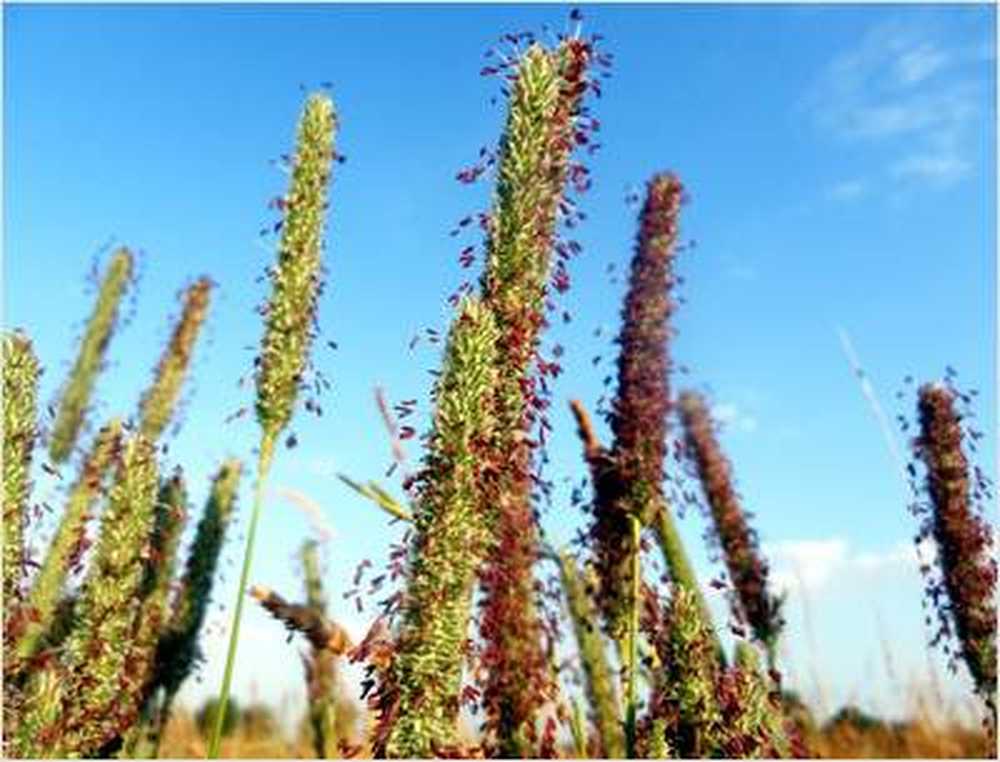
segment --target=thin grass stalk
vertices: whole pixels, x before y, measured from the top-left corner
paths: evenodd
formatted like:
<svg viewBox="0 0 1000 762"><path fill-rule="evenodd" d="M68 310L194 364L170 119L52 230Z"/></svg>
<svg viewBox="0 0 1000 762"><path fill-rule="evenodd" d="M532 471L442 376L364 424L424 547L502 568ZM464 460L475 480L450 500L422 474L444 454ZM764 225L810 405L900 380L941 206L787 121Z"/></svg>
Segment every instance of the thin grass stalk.
<svg viewBox="0 0 1000 762"><path fill-rule="evenodd" d="M626 745L623 730L620 702L616 692L615 676L608 661L604 641L599 627L595 625L596 611L584 585L580 579L575 560L566 550L559 554L561 578L584 672L586 694L591 708L594 712L602 754L610 758L620 758L625 756ZM580 757L587 756L586 745L584 740Z"/></svg>
<svg viewBox="0 0 1000 762"><path fill-rule="evenodd" d="M923 517L919 538L933 537L937 547L938 579L928 579L928 593L938 610L940 626L938 638L954 637L979 693L987 705L992 727L996 724L997 665L996 637L997 621L996 597L997 563L992 551L994 530L981 514L975 501L989 493L984 479L977 473L978 485L971 484L969 462L962 447L966 434L962 427L962 416L956 408L958 393L946 384L935 383L922 386L918 393L918 413L920 433L913 444L915 454L926 467L925 490L931 505L917 509L917 515Z"/></svg>
<svg viewBox="0 0 1000 762"><path fill-rule="evenodd" d="M310 350L314 337L318 297L322 289L322 242L327 193L334 151L333 144L336 121L332 100L323 95L313 95L306 101L299 127L297 149L289 193L280 203L285 213L277 264L271 271L272 295L264 310L265 328L256 378L257 394L255 409L262 430L253 508L246 544L217 715L207 754L211 759L218 756L235 661L242 612L266 482L272 462L275 443L290 420L309 365Z"/></svg>
<svg viewBox="0 0 1000 762"><path fill-rule="evenodd" d="M725 667L727 663L726 654L717 630L713 625L710 611L673 519L669 505L665 499L656 512L654 522L655 534L667 568L669 576L673 584L685 587L696 602L700 615L710 630L714 641L716 654L720 667Z"/></svg>
<svg viewBox="0 0 1000 762"><path fill-rule="evenodd" d="M775 670L777 642L783 625L781 613L781 599L771 595L768 583L768 567L759 550L756 535L751 529L734 485L730 465L723 453L713 428L712 420L705 400L698 394L687 391L679 396L680 413L685 432L686 448L693 461L707 499L717 535L736 594L736 614L749 624L754 636L766 649L769 669Z"/></svg>
<svg viewBox="0 0 1000 762"><path fill-rule="evenodd" d="M101 429L95 438L87 457L81 466L79 477L70 489L65 510L26 600L26 608L30 613L16 646L16 657L20 660L28 659L38 653L53 623L67 577L82 558L88 544L85 534L86 526L103 494L105 478L118 457L122 442L122 423L117 418Z"/></svg>
<svg viewBox="0 0 1000 762"><path fill-rule="evenodd" d="M273 457L274 438L265 434L261 442L257 466L257 477L254 490L254 503L249 526L238 588L238 592L228 648L224 677L216 712L214 726L208 749L207 758L214 759L218 757L224 725L225 715L232 679L246 588L248 583L255 538L261 510L266 480L269 473Z"/></svg>
<svg viewBox="0 0 1000 762"><path fill-rule="evenodd" d="M574 750L578 758L582 759L587 757L588 752L587 745L587 738L582 707L581 702L577 699L573 699L572 712L570 719L571 732L574 743Z"/></svg>
<svg viewBox="0 0 1000 762"><path fill-rule="evenodd" d="M489 500L488 486L496 476L482 453L496 433L491 397L496 383L496 356L500 337L492 312L476 299L468 298L461 303L449 337L441 378L434 391L435 415L427 453L419 478L414 523L415 533L410 555L393 681L398 691L398 712L386 739L385 752L389 757L427 757L458 742L457 725L476 573L489 551L488 525L480 506Z"/></svg>
<svg viewBox="0 0 1000 762"><path fill-rule="evenodd" d="M640 540L641 526L639 518L633 515L629 517L632 532L631 536L632 558L630 605L628 639L628 657L626 675L628 690L625 718L626 757L631 758L637 757L637 728L639 665L639 635L641 568Z"/></svg>
<svg viewBox="0 0 1000 762"><path fill-rule="evenodd" d="M242 466L238 460L228 460L213 477L209 496L202 516L195 530L195 535L172 606L170 618L158 643L153 691L163 688L163 700L154 717L154 729L151 742L156 757L163 728L168 720L174 698L200 657L198 637L207 614L214 579L226 531L234 513Z"/></svg>
<svg viewBox="0 0 1000 762"><path fill-rule="evenodd" d="M318 759L336 757L338 745L336 718L336 698L335 694L337 674L334 654L327 648L318 649L313 647L309 656L304 657L307 675L307 693L309 701L309 713L313 736L313 745ZM307 604L311 609L325 618L327 613L318 557L316 541L308 541L303 545L302 556Z"/></svg>
<svg viewBox="0 0 1000 762"><path fill-rule="evenodd" d="M3 554L2 558L3 594L4 651L8 662L10 658L9 648L14 636L14 615L21 603L21 585L24 571L25 555L24 533L31 489L30 477L33 449L37 435L37 387L41 370L30 340L22 332L4 334L2 349L3 399L3 510L2 514Z"/></svg>
<svg viewBox="0 0 1000 762"><path fill-rule="evenodd" d="M95 306L86 326L75 363L61 393L49 443L49 455L54 463L61 463L68 459L78 438L97 377L103 366L106 350L117 323L120 303L130 280L134 269L133 256L128 249L120 248L112 257L99 290Z"/></svg>
<svg viewBox="0 0 1000 762"><path fill-rule="evenodd" d="M206 317L213 283L208 277L201 277L186 290L181 314L172 332L171 337L154 373L154 382L142 397L139 406L140 431L152 441L157 441L173 415L186 373L193 355L194 345Z"/></svg>
<svg viewBox="0 0 1000 762"><path fill-rule="evenodd" d="M533 445L530 439L537 403L536 380L531 372L544 319L544 299L559 205L562 199L574 137L574 125L586 83L585 73L590 53L589 43L569 38L554 53L532 44L521 57L510 90L510 107L501 146L494 210L489 219L486 247L486 267L482 281L483 299L495 315L500 332L497 393L495 398L498 435L486 460L499 469L499 502L482 508L494 520L495 551L481 578L485 594L480 633L486 644L483 656L483 693L488 733L505 757L526 754L525 739L534 739L537 713L554 690L542 643L542 624L535 601L533 569L538 553L537 527L531 504Z"/></svg>

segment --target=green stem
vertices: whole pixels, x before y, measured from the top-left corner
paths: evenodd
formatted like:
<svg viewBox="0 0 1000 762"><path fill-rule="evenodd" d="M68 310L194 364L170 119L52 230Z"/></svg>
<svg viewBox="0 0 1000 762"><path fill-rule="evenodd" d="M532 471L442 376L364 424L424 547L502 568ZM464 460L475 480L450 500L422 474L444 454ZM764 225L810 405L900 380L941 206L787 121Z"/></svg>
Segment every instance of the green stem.
<svg viewBox="0 0 1000 762"><path fill-rule="evenodd" d="M263 501L264 487L270 469L274 449L275 433L266 429L262 438L258 462L258 472L255 488L254 505L249 528L231 633L222 687L220 694L213 732L208 751L207 758L212 759L218 758L223 728L232 678L243 606L251 563L255 536Z"/></svg>
<svg viewBox="0 0 1000 762"><path fill-rule="evenodd" d="M641 526L638 517L631 515L630 520L632 536L632 569L630 611L628 640L629 648L627 669L628 679L628 694L625 723L626 747L626 756L631 759L636 758L636 724L638 700L638 651L641 574L640 538Z"/></svg>
<svg viewBox="0 0 1000 762"><path fill-rule="evenodd" d="M712 617L698 584L696 576L670 512L670 506L664 501L657 510L655 524L658 539L672 582L677 585L684 586L694 598L706 626L712 634L716 653L720 667L724 669L727 663L725 652L718 634L712 623Z"/></svg>

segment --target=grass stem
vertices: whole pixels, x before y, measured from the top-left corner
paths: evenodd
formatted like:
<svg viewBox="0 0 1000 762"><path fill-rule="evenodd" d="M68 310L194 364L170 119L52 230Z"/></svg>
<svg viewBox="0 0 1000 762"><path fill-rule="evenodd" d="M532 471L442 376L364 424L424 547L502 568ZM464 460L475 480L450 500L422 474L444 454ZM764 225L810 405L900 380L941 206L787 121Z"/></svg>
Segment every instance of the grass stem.
<svg viewBox="0 0 1000 762"><path fill-rule="evenodd" d="M636 758L636 724L638 705L638 677L639 657L638 653L641 575L640 535L641 523L637 516L631 515L629 519L631 527L631 536L632 564L629 619L627 676L628 688L625 723L626 758Z"/></svg>
<svg viewBox="0 0 1000 762"><path fill-rule="evenodd" d="M243 606L248 580L256 531L261 511L266 480L269 473L273 457L275 437L273 433L265 430L261 443L259 456L253 508L248 534L232 626L223 681L213 731L206 758L214 759L218 757L233 672Z"/></svg>

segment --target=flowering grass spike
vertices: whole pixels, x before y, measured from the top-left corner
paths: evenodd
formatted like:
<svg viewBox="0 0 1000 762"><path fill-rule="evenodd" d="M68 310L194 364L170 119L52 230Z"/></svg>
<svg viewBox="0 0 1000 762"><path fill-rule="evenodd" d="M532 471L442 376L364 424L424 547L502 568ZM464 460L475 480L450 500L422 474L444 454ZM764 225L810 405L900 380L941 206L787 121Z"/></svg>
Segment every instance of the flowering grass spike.
<svg viewBox="0 0 1000 762"><path fill-rule="evenodd" d="M272 295L264 310L265 331L258 359L256 413L262 431L257 470L254 505L247 537L218 709L208 751L210 759L218 756L235 659L243 606L265 486L277 438L289 423L310 362L310 349L314 339L317 304L322 288L322 251L327 192L334 153L333 142L337 124L332 101L325 95L316 94L307 99L299 125L297 147L289 192L279 206L285 211L276 266L271 267Z"/></svg>
<svg viewBox="0 0 1000 762"><path fill-rule="evenodd" d="M49 442L49 454L54 463L61 463L68 459L79 435L97 376L102 369L107 347L117 324L121 300L133 274L134 260L132 253L127 249L121 247L112 257L99 290L96 304L81 339L79 353L66 383L62 390Z"/></svg>
<svg viewBox="0 0 1000 762"><path fill-rule="evenodd" d="M986 701L992 715L996 712L997 667L996 637L997 619L996 599L997 565L993 552L993 529L975 505L967 458L963 450L964 433L954 390L945 384L926 384L919 389L918 406L920 433L914 442L914 450L926 467L925 489L931 505L917 513L924 516L919 538L933 537L938 549L939 580L929 580L928 591L939 611L942 635L955 637L979 692Z"/></svg>

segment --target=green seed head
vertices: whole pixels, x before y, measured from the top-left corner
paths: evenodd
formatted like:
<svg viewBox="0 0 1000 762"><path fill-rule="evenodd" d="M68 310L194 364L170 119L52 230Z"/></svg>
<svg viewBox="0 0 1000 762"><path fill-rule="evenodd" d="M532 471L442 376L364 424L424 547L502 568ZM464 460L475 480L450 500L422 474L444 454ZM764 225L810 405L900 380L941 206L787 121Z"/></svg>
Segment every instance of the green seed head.
<svg viewBox="0 0 1000 762"><path fill-rule="evenodd" d="M133 718L142 680L131 668L134 658L135 634L142 608L141 593L151 549L150 540L156 513L158 482L154 445L141 434L135 434L124 446L119 459L115 479L102 520L96 551L83 584L76 622L64 646L63 660L72 684L65 707L63 749L66 754L94 755L106 743L127 729L129 716Z"/></svg>
<svg viewBox="0 0 1000 762"><path fill-rule="evenodd" d="M155 684L164 686L168 696L172 697L190 673L199 655L197 639L208 609L215 574L226 530L233 514L242 467L239 461L231 460L226 462L214 478L210 496L203 515L197 527L194 540L166 630L161 640L157 657Z"/></svg>
<svg viewBox="0 0 1000 762"><path fill-rule="evenodd" d="M140 596L142 602L137 634L133 651L137 654L133 669L142 676L142 701L146 700L158 641L167 617L167 606L179 542L187 515L187 497L182 473L179 468L172 477L161 484L158 495L148 557L146 562Z"/></svg>
<svg viewBox="0 0 1000 762"><path fill-rule="evenodd" d="M24 559L24 528L31 486L30 475L31 461L37 430L36 417L37 389L40 367L29 340L22 332L4 334L2 346L3 408L3 585L4 623L8 623L19 598Z"/></svg>
<svg viewBox="0 0 1000 762"><path fill-rule="evenodd" d="M140 431L154 443L158 439L172 417L193 352L194 345L207 313L213 283L208 277L202 277L186 290L181 316L174 328L170 341L156 368L153 384L144 395L140 403Z"/></svg>
<svg viewBox="0 0 1000 762"><path fill-rule="evenodd" d="M289 423L309 360L309 352L313 338L318 296L321 290L321 251L327 192L330 177L336 119L332 102L326 96L314 95L307 101L299 126L298 145L289 193L282 203L285 211L278 261L271 271L272 295L265 311L266 328L261 350L257 383L258 393L256 407L258 420L267 437L274 438Z"/></svg>
<svg viewBox="0 0 1000 762"><path fill-rule="evenodd" d="M127 249L121 248L113 255L100 288L96 304L81 339L79 353L70 375L62 390L49 444L49 455L55 463L62 463L69 457L81 429L97 376L102 369L106 350L117 324L121 300L132 276L134 268L133 254Z"/></svg>
<svg viewBox="0 0 1000 762"><path fill-rule="evenodd" d="M711 756L720 744L720 712L715 693L718 665L715 658L714 642L708 625L703 621L696 597L685 586L674 586L669 613L669 655L663 660L670 675L663 685L668 703L676 706L679 717L679 741L683 757Z"/></svg>
<svg viewBox="0 0 1000 762"><path fill-rule="evenodd" d="M63 515L33 583L27 602L31 615L24 632L17 644L17 655L23 658L33 655L41 645L42 639L52 624L52 619L63 592L67 576L73 568L79 564L86 549L86 527L103 495L106 478L120 455L122 440L122 423L116 419L100 430L80 468L80 474L70 489Z"/></svg>
<svg viewBox="0 0 1000 762"><path fill-rule="evenodd" d="M476 299L463 300L449 336L442 375L434 393L436 406L433 429L421 477L421 489L414 517L416 535L412 552L393 682L399 693L399 712L387 740L387 755L395 757L434 756L434 744L446 746L457 742L457 718L476 570L486 555L488 535L480 507L483 490L481 449L493 434L494 415L489 402L495 379L495 359L498 334L492 313Z"/></svg>

